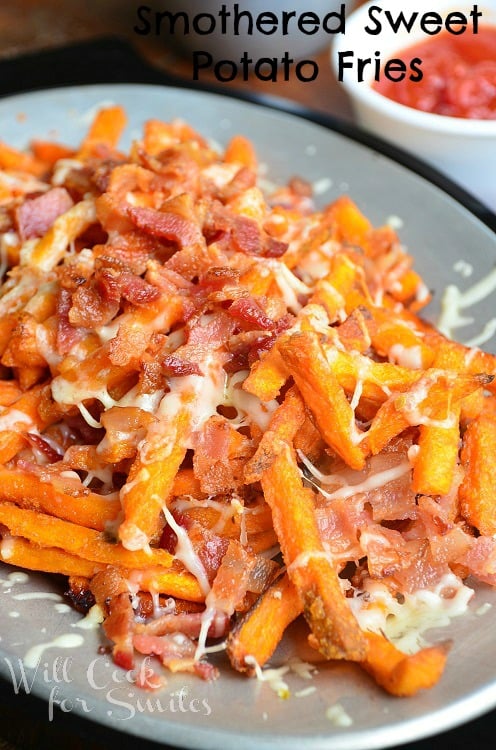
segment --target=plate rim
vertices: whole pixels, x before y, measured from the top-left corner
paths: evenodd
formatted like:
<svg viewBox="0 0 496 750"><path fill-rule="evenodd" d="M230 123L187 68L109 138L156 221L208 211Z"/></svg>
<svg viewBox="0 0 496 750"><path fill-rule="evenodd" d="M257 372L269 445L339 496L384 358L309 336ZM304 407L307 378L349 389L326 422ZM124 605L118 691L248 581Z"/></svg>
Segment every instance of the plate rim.
<svg viewBox="0 0 496 750"><path fill-rule="evenodd" d="M81 84L35 89L5 96L0 98L1 105L12 100L47 93L95 89L111 85L117 90L121 86L138 88L181 89L191 92L198 91L223 97L232 101L241 101L258 106L263 110L271 110L308 121L363 145L427 181L452 198L490 230L496 234L496 215L478 200L439 171L417 158L356 126L308 109L289 101L275 97L248 94L234 95L230 92L220 91L214 86L195 87L186 85L146 83L110 83L99 82L95 84ZM367 740L367 744L348 743L344 734L333 735L331 723L329 735L323 741L333 743L325 746L334 750L351 750L383 748L403 743L403 732L409 728L415 729L414 740L421 740L459 726L492 710L496 705L496 696L480 710L480 697L486 693L494 693L494 685L488 684L432 713L388 726L382 726L367 730L360 730L354 733L355 738ZM228 730L187 727L186 731L193 733L195 742L177 746L188 748L217 748L219 740L239 740L239 736ZM95 723L120 734L140 736L139 731L125 731L110 721L106 722L103 717L90 717L74 710L79 718L89 719L89 723ZM49 691L44 684L35 681L31 692L35 697L45 700ZM321 744L323 737L301 738L306 745L314 750L325 747ZM472 705L472 710L461 719L448 721L447 714L461 713L460 708L468 704ZM267 735L267 741L260 736L258 747L263 748L275 747L279 744L272 735ZM0 662L0 680L9 685L7 670ZM178 724L172 727L172 740L180 743L180 737L175 734L182 732ZM199 743L208 733L213 737L209 744ZM434 730L429 724L436 718L440 720ZM243 749L251 747L243 741L238 746ZM146 738L163 746L164 740L153 740ZM4 655L4 649L0 645L0 654Z"/></svg>

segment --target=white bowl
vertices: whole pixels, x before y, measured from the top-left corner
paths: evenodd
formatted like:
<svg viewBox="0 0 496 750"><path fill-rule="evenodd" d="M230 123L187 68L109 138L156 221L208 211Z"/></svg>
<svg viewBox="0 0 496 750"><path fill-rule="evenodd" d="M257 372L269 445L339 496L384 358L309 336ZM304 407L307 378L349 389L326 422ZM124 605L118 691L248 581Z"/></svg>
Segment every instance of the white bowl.
<svg viewBox="0 0 496 750"><path fill-rule="evenodd" d="M345 69L342 76L342 83L350 98L358 124L371 132L407 150L438 168L496 211L496 120L474 120L428 113L402 105L382 95L372 88L374 71L369 71L363 82L358 82L355 70ZM444 17L450 11L470 12L475 5L462 0L456 4L451 0L401 0L375 0L360 7L347 18L345 34L336 37L332 46L331 62L337 78L339 53L354 51L354 58L375 58L376 51L380 52L380 57L383 62L390 58L399 57L409 62L408 54L398 54L416 42L426 39L427 35L418 30L409 34L403 30L395 32L384 23L384 10L390 10L396 18L401 11L408 17L415 11L422 13L435 11ZM482 14L481 23L496 25L496 0L485 0L477 5ZM376 35L368 34L364 29L372 23L368 11L373 6L381 7L382 30Z"/></svg>

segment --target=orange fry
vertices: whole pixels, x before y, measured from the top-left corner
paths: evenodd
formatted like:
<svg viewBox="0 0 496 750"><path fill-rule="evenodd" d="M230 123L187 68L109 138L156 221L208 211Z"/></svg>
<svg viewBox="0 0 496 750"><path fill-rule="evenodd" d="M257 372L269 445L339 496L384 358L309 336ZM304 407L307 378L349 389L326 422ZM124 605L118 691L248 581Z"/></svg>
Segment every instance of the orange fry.
<svg viewBox="0 0 496 750"><path fill-rule="evenodd" d="M496 483L496 414L483 412L469 424L463 437L463 444L461 452L461 461L465 471L465 475L459 490L461 515L482 534L492 535L496 534L496 505L495 501Z"/></svg>
<svg viewBox="0 0 496 750"><path fill-rule="evenodd" d="M447 657L448 649L446 645L427 647L411 655L407 655L400 651L382 635L370 632L365 633L368 648L366 658L360 665L373 676L374 680L390 694L400 697L406 697L414 695L421 689L428 689L434 686L439 680L444 670Z"/></svg>
<svg viewBox="0 0 496 750"><path fill-rule="evenodd" d="M96 147L103 145L113 149L117 144L127 121L127 117L122 107L118 106L111 106L98 111L88 132L80 146L77 158L82 159L92 154Z"/></svg>
<svg viewBox="0 0 496 750"><path fill-rule="evenodd" d="M103 565L72 554L63 549L52 547L41 546L21 537L10 537L6 542L4 536L4 544L0 546L0 558L6 563L27 569L69 576L78 576L91 577L103 569Z"/></svg>
<svg viewBox="0 0 496 750"><path fill-rule="evenodd" d="M299 389L306 404L312 413L321 434L327 444L353 468L362 469L365 463L365 457L357 439L359 434L355 424L354 412L328 362L318 342L317 334L305 333L295 333L280 345L281 354Z"/></svg>
<svg viewBox="0 0 496 750"><path fill-rule="evenodd" d="M290 396L275 413L254 457L247 467L247 481L261 473L261 482L265 498L272 511L274 528L277 534L289 576L299 592L306 618L310 625L316 646L328 658L344 658L355 660L363 658L365 649L363 637L356 621L342 593L337 573L324 550L317 525L313 505L313 491L304 487L291 443L300 423L295 417L301 409L296 394Z"/></svg>
<svg viewBox="0 0 496 750"><path fill-rule="evenodd" d="M144 568L157 565L169 568L173 560L172 556L164 550L158 549L147 551L138 550L133 552L125 549L120 545L108 541L102 533L34 511L20 508L8 503L0 503L0 523L5 525L13 536L22 536L37 544L63 549L72 554L97 563L118 565L131 568Z"/></svg>
<svg viewBox="0 0 496 750"><path fill-rule="evenodd" d="M286 574L269 587L250 610L238 620L228 637L227 644L227 654L233 667L238 671L254 675L253 658L258 666L262 667L272 655L280 642L288 625L302 613L302 603L298 592Z"/></svg>
<svg viewBox="0 0 496 750"><path fill-rule="evenodd" d="M0 467L0 498L26 509L43 512L85 527L103 531L108 524L115 520L121 509L119 501L99 495L81 486L75 492L74 479L70 482L66 480L66 490L64 493L64 482L63 478L58 478L59 488L37 476L24 471Z"/></svg>

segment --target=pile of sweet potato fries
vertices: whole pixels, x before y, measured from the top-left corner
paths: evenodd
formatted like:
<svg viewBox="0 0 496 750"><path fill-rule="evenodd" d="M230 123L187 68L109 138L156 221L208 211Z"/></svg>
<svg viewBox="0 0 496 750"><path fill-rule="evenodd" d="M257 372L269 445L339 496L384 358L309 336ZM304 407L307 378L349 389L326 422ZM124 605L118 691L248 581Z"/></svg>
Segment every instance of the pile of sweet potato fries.
<svg viewBox="0 0 496 750"><path fill-rule="evenodd" d="M37 140L24 152L0 142L0 234L3 281L0 290L0 556L7 564L69 576L70 599L83 611L98 603L116 663L130 670L138 653L154 656L171 671L186 670L211 679L217 671L208 661L209 643L223 641L234 669L250 674L272 656L288 625L302 614L308 624L308 639L319 658L357 661L384 688L394 695L411 695L438 682L448 654L444 643L404 654L384 634L361 627L356 605L375 607L366 583L378 580L397 598L469 576L496 585L496 443L495 356L448 340L418 315L430 296L392 227L374 228L349 198L342 197L323 209L314 208L311 186L298 176L269 194L259 186L257 155L249 139L236 135L221 153L184 122L150 120L127 154L117 145L127 120L122 107L101 108L79 148ZM441 594L448 599L455 591L447 585Z"/></svg>

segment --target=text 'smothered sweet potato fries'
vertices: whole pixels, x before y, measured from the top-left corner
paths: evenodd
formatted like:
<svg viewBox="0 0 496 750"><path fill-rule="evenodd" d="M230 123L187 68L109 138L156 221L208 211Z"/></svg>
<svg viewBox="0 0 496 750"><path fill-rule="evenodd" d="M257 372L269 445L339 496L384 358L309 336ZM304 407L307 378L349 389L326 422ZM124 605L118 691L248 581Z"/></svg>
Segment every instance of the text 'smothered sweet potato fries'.
<svg viewBox="0 0 496 750"><path fill-rule="evenodd" d="M117 148L126 115L119 106L101 109L78 149L38 140L24 153L0 143L0 222L3 280L0 292L0 556L7 564L69 576L69 596L82 611L98 604L116 664L131 670L138 653L156 657L156 686L166 674L160 666L213 679L218 671L208 660L210 646L224 643L232 668L250 674L268 662L289 624L302 614L316 658L356 661L389 693L407 696L436 683L444 668L448 646L422 644L411 653L401 649L385 628L423 591L442 610L467 591L466 577L496 585L496 439L495 356L448 340L418 315L430 296L391 227L374 228L347 196L316 211L309 186L300 176L268 195L257 184L257 156L249 140L237 135L221 154L183 121L148 121L127 154Z"/></svg>

